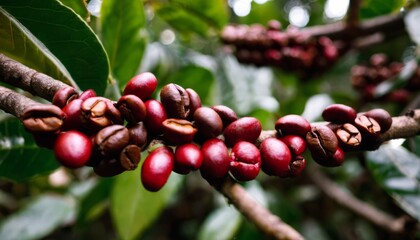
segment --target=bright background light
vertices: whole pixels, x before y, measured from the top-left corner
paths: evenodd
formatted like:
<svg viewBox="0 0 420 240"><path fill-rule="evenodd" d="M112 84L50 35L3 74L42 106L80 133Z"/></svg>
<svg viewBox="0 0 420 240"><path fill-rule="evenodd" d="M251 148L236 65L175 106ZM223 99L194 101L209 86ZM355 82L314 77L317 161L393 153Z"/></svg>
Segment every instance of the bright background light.
<svg viewBox="0 0 420 240"><path fill-rule="evenodd" d="M345 16L349 6L349 0L327 0L324 11L325 16L329 19L337 20L341 19Z"/></svg>
<svg viewBox="0 0 420 240"><path fill-rule="evenodd" d="M309 21L309 13L307 9L301 6L295 6L290 9L288 18L289 18L290 25L291 24L297 27L303 27L307 25Z"/></svg>

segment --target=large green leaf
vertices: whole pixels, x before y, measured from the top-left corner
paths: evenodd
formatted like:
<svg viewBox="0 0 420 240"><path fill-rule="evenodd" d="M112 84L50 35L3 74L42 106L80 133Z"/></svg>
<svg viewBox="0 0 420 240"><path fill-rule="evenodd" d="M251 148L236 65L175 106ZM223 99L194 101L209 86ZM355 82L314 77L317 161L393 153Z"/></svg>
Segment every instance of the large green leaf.
<svg viewBox="0 0 420 240"><path fill-rule="evenodd" d="M142 0L138 0L134 1L130 0L105 0L102 5L100 17L101 21L101 38L109 56L112 72L114 76L118 79L120 87L123 87L135 74L139 67L145 49L147 37L145 27L146 19Z"/></svg>
<svg viewBox="0 0 420 240"><path fill-rule="evenodd" d="M174 28L182 33L196 33L202 36L206 36L211 28L220 29L227 23L229 17L228 13L229 13L226 1L222 0L206 1L184 0L173 0L166 2L156 2L154 5L156 12L159 16L170 24Z"/></svg>
<svg viewBox="0 0 420 240"><path fill-rule="evenodd" d="M408 151L403 147L390 144L384 144L376 151L367 153L368 161L368 167L372 172L377 182L387 191L389 195L393 197L400 207L418 220L420 220L420 158Z"/></svg>
<svg viewBox="0 0 420 240"><path fill-rule="evenodd" d="M0 226L0 239L5 240L21 240L40 239L54 231L54 230L70 220L74 216L75 210L75 204L69 199L57 196L44 195L35 199L26 207L15 214L5 219Z"/></svg>
<svg viewBox="0 0 420 240"><path fill-rule="evenodd" d="M234 239L235 234L239 228L242 221L242 218L239 212L232 206L225 205L225 206L219 208L215 211L211 213L201 227L198 236L198 240L209 240L230 239Z"/></svg>
<svg viewBox="0 0 420 240"><path fill-rule="evenodd" d="M86 20L89 20L90 16L90 15L87 9L87 5L86 0L60 0L63 4L69 7L74 11L81 17Z"/></svg>
<svg viewBox="0 0 420 240"><path fill-rule="evenodd" d="M54 64L62 63L70 74L75 83L82 89L93 88L100 96L104 92L107 82L109 71L109 66L106 54L103 47L96 35L86 23L73 11L56 0L45 0L41 1L33 0L18 0L12 1L0 0L0 10L10 21L19 26L19 30L23 31L23 35L20 40L15 42L13 38L17 26L0 25L8 29L0 32L8 39L9 46L14 46L13 50L7 50L15 56L18 56L20 60L28 58L33 61L31 65L41 67L46 66L42 62L46 57L38 57L50 51L50 57L55 56ZM35 42L36 44L25 45L26 42ZM39 50L26 50L34 47L39 48ZM22 41L22 38L31 39Z"/></svg>
<svg viewBox="0 0 420 240"><path fill-rule="evenodd" d="M58 167L58 163L55 159L52 151L48 149L40 148L34 143L32 136L25 131L21 123L15 119L10 119L1 122L0 127L0 176L8 179L21 182L27 180L33 176L50 172Z"/></svg>
<svg viewBox="0 0 420 240"><path fill-rule="evenodd" d="M181 175L176 174L172 174L165 186L159 192L150 192L144 189L140 180L140 166L137 170L130 172L126 172L116 177L116 181L113 188L111 198L111 213L114 224L121 239L125 240L134 239L140 234L155 220L166 205L176 192L180 185L182 179Z"/></svg>

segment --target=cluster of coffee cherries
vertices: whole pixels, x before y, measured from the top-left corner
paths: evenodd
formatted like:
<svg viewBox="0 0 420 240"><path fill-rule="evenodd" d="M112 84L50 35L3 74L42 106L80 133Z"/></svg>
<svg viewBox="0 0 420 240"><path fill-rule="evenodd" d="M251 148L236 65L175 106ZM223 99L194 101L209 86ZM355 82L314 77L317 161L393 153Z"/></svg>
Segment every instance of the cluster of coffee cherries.
<svg viewBox="0 0 420 240"><path fill-rule="evenodd" d="M283 30L281 24L275 20L270 20L266 26L260 24L248 25L229 25L224 28L221 35L221 39L235 55L239 62L261 66L274 66L286 71L309 77L314 74L322 72L328 69L339 57L339 50L334 42L329 38L325 36L317 38L312 37L306 34L295 27L289 27Z"/></svg>
<svg viewBox="0 0 420 240"><path fill-rule="evenodd" d="M313 160L323 166L330 167L341 166L344 160L344 153L350 151L373 150L377 149L381 143L380 138L380 134L385 132L392 126L392 118L386 110L380 108L376 108L359 114L352 107L342 104L333 104L324 109L322 116L327 124L316 125L312 126L311 130L306 134L306 140Z"/></svg>
<svg viewBox="0 0 420 240"><path fill-rule="evenodd" d="M38 145L52 148L58 162L67 168L92 167L97 176L110 177L137 168L143 151L148 153L142 165L140 178L143 185L148 191L158 191L164 186L172 173L185 174L198 170L203 178L211 184L218 184L229 175L238 181L249 181L255 179L261 171L271 176L284 177L293 177L298 175L304 170L306 163L303 154L308 146L314 160L324 166L340 166L344 159L344 149L356 148L364 143L361 139L371 139L389 128L392 117L384 110L378 109L356 116L356 110L344 105L334 104L324 110L323 118L331 123L320 126L313 126L304 117L297 115L286 115L276 120L274 133L263 135L260 121L253 117L240 117L230 108L223 105L203 106L199 95L191 88L186 89L174 83L167 84L160 89L159 100L151 98L157 87L157 79L152 73L146 72L135 76L128 82L117 102L98 95L91 89L78 94L73 87L65 87L55 93L52 103L61 108L64 116L62 126L58 132L34 135Z"/></svg>
<svg viewBox="0 0 420 240"><path fill-rule="evenodd" d="M418 67L410 79L407 80L405 85L401 88L395 89L383 96L376 97L374 93L378 85L397 76L402 70L404 65L402 63L394 61L390 61L386 55L382 53L378 53L371 56L368 63L356 65L351 69L351 82L354 89L358 90L363 101L368 102L379 100L406 104L416 92L420 91L420 67Z"/></svg>

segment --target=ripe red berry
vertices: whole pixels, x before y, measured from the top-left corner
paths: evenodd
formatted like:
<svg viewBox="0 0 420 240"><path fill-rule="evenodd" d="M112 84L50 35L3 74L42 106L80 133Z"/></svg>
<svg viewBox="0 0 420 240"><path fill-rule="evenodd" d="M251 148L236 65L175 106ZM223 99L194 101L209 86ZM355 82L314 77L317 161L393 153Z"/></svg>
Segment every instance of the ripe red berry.
<svg viewBox="0 0 420 240"><path fill-rule="evenodd" d="M57 160L63 165L69 168L79 168L85 165L89 159L91 154L92 149L92 145L91 141L87 136L80 132L73 130L61 133L60 133L58 137L54 146L54 153Z"/></svg>
<svg viewBox="0 0 420 240"><path fill-rule="evenodd" d="M186 174L192 171L198 170L202 164L203 160L203 155L200 148L196 145L192 143L188 143L181 145L177 146L176 150L175 151L175 164L174 171L180 174Z"/></svg>
<svg viewBox="0 0 420 240"><path fill-rule="evenodd" d="M144 101L148 99L152 94L155 90L157 86L157 79L154 74L153 74L149 72L145 72L140 74L139 74L130 79L123 91L123 95L126 95L131 94L135 95Z"/></svg>
<svg viewBox="0 0 420 240"><path fill-rule="evenodd" d="M174 167L174 156L173 152L171 148L166 146L161 146L152 151L145 159L141 169L141 181L145 189L149 191L154 192L159 191L166 183Z"/></svg>
<svg viewBox="0 0 420 240"><path fill-rule="evenodd" d="M236 143L232 149L230 157L231 157L230 167L230 171L234 178L240 181L249 181L255 179L258 175L261 165L261 158L259 150L256 146L251 143L245 141L241 141Z"/></svg>
<svg viewBox="0 0 420 240"><path fill-rule="evenodd" d="M207 180L211 184L215 183L219 180L223 179L228 173L230 164L229 154L228 149L225 144L221 139L213 138L208 140L202 145L201 150L203 154L203 162L200 168L200 172L203 178Z"/></svg>
<svg viewBox="0 0 420 240"><path fill-rule="evenodd" d="M224 131L225 141L227 146L232 146L240 141L245 141L253 143L257 140L262 130L262 126L258 119L251 117L242 117L227 126Z"/></svg>
<svg viewBox="0 0 420 240"><path fill-rule="evenodd" d="M268 138L263 140L260 147L261 156L262 164L262 169L267 175L283 177L289 176L290 172L289 165L291 162L292 156L290 151L286 144L280 140L275 138Z"/></svg>

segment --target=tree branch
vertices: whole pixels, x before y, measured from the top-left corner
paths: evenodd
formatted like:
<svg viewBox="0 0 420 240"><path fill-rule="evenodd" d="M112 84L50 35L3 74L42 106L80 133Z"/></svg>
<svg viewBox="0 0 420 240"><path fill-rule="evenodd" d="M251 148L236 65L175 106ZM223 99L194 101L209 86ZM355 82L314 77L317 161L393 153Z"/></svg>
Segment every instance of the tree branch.
<svg viewBox="0 0 420 240"><path fill-rule="evenodd" d="M323 193L336 202L369 221L382 228L391 232L396 233L404 233L407 229L410 222L410 219L406 217L395 218L380 210L379 210L368 204L359 200L350 193L344 190L337 184L324 175L317 166L312 166L310 170L306 172L310 178L319 188Z"/></svg>
<svg viewBox="0 0 420 240"><path fill-rule="evenodd" d="M244 188L229 177L222 183L222 185L218 190L228 199L229 203L233 204L237 210L243 214L247 218L252 222L264 233L271 238L277 239L281 239L296 240L305 239L297 231L287 224L283 222L280 218L274 215L266 208L259 203L253 198L249 194Z"/></svg>
<svg viewBox="0 0 420 240"><path fill-rule="evenodd" d="M353 34L358 31L357 30L360 21L359 17L359 13L361 4L361 0L350 0L350 2L348 10L346 24L347 32L351 33L349 34Z"/></svg>
<svg viewBox="0 0 420 240"><path fill-rule="evenodd" d="M400 35L406 32L402 14L395 15L389 15L377 17L369 20L364 21L359 23L355 33L350 34L355 37L360 37L369 35L381 32L386 35L393 35L397 33ZM343 22L337 22L337 23L308 27L301 30L305 33L311 35L315 37L323 36L327 36L333 39L342 39L348 36L346 24Z"/></svg>
<svg viewBox="0 0 420 240"><path fill-rule="evenodd" d="M0 81L1 81L31 93L31 94L39 96L49 101L52 101L54 94L59 90L65 87L69 87L68 85L62 82L52 78L45 74L41 73L22 64L0 53Z"/></svg>

